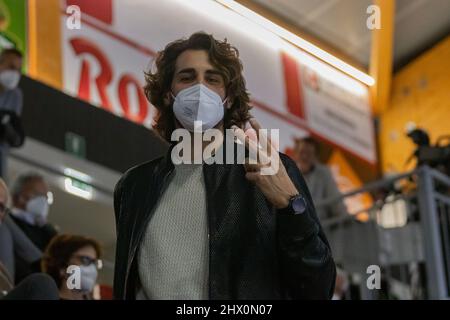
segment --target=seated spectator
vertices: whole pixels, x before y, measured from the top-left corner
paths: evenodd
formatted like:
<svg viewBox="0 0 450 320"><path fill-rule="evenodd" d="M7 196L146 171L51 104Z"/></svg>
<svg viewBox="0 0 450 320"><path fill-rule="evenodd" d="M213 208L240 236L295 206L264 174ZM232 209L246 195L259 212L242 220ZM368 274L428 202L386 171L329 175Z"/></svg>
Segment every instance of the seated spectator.
<svg viewBox="0 0 450 320"><path fill-rule="evenodd" d="M18 286L14 287L14 253L21 257L26 261L30 262L40 261L41 253L28 238L14 223L10 218L8 212L9 193L6 185L0 177L0 299L7 300L56 300L58 297L58 292L54 281L48 275L36 273L25 278Z"/></svg>
<svg viewBox="0 0 450 320"><path fill-rule="evenodd" d="M72 235L57 235L50 243L44 254L42 262L42 270L50 275L55 281L59 289L59 295L62 300L88 300L93 299L93 290L97 280L98 272L102 266L102 261L99 259L101 255L101 248L96 240L82 236Z"/></svg>
<svg viewBox="0 0 450 320"><path fill-rule="evenodd" d="M16 277L17 259L23 263L22 270L29 270L20 276L20 280L24 278L33 272L38 272L40 268L40 261L42 253L13 221L9 213L8 205L10 198L8 188L4 182L0 177L0 261L2 274L3 284L10 283L10 285L5 287L10 288L14 286L14 282L18 283L20 281L13 281Z"/></svg>
<svg viewBox="0 0 450 320"><path fill-rule="evenodd" d="M40 174L34 173L29 173L20 176L13 187L12 192L13 207L12 210L12 217L14 221L37 247L43 252L50 241L57 233L56 229L50 224L47 221L49 210L48 194L49 188L44 178Z"/></svg>

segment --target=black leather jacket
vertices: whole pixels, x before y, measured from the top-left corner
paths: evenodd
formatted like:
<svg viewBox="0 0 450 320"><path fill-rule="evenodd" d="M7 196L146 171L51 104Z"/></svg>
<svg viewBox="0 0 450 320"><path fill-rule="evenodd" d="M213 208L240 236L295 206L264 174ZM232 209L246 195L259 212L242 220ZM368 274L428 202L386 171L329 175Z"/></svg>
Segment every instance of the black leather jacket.
<svg viewBox="0 0 450 320"><path fill-rule="evenodd" d="M307 212L301 215L292 216L277 212L255 185L246 180L244 167L240 165L217 164L203 165L203 169L207 195L207 208L209 223L209 299L330 299L333 293L336 273L329 245L317 218L310 194L303 178L295 163L286 155L280 154L281 159L289 175L299 191L305 196L308 206ZM135 299L137 285L139 285L136 254L163 188L174 167L171 161L170 149L165 156L132 168L126 172L116 186L114 197L117 237L114 284L114 295L116 299Z"/></svg>

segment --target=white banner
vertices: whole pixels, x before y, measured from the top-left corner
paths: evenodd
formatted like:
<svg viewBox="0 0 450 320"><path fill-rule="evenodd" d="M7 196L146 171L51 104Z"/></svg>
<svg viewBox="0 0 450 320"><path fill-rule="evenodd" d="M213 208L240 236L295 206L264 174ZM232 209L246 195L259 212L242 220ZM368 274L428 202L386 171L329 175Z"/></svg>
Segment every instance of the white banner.
<svg viewBox="0 0 450 320"><path fill-rule="evenodd" d="M212 0L185 1L181 0L112 0L90 1L96 5L89 6L87 1L77 1L61 0L61 17L63 60L64 90L70 94L79 97L150 128L154 110L144 99L142 88L144 84L143 72L149 68L156 52L163 49L168 42L185 37L197 31L211 33L218 39L226 39L239 49L244 68L244 73L254 106L252 113L267 128L280 128L280 146L282 151L292 145L292 139L312 133L372 164L376 162L373 127L368 100L368 87L304 52ZM81 3L81 29L70 30L66 25L66 5Z"/></svg>

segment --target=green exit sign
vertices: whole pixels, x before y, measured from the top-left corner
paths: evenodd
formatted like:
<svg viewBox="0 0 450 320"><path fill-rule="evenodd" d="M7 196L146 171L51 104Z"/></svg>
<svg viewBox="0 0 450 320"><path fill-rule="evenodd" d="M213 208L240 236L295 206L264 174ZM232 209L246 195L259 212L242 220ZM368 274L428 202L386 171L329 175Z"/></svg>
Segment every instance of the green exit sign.
<svg viewBox="0 0 450 320"><path fill-rule="evenodd" d="M85 138L81 136L71 132L67 132L65 135L65 151L77 157L82 158L86 158L86 143Z"/></svg>

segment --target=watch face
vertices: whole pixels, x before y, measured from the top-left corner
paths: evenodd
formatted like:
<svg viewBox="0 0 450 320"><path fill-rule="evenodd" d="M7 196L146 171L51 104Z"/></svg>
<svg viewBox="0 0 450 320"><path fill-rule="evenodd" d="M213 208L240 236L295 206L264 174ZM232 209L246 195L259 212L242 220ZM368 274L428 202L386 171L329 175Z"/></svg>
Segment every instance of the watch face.
<svg viewBox="0 0 450 320"><path fill-rule="evenodd" d="M302 197L296 197L292 202L292 207L293 211L297 214L303 213L306 209L306 203L304 198Z"/></svg>

